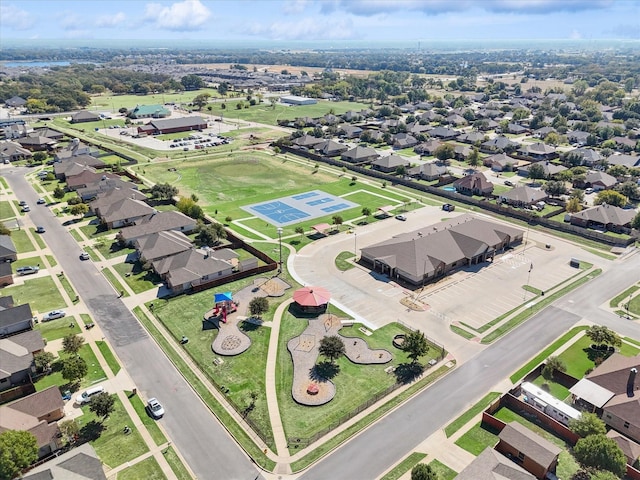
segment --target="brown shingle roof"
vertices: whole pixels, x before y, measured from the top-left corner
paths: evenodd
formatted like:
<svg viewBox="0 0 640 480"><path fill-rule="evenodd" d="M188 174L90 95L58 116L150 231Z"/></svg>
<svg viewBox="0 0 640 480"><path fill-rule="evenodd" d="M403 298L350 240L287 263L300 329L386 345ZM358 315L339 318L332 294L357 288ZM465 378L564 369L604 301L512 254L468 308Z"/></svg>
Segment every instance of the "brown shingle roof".
<svg viewBox="0 0 640 480"><path fill-rule="evenodd" d="M64 408L64 402L58 386L52 386L46 389L27 396L13 402L6 407L19 411L37 418L43 417L54 411Z"/></svg>
<svg viewBox="0 0 640 480"><path fill-rule="evenodd" d="M517 422L513 421L505 426L499 435L500 440L513 447L539 465L548 468L559 455L562 449Z"/></svg>
<svg viewBox="0 0 640 480"><path fill-rule="evenodd" d="M490 448L486 448L482 453L454 478L454 480L534 480L536 477L531 474L502 454Z"/></svg>

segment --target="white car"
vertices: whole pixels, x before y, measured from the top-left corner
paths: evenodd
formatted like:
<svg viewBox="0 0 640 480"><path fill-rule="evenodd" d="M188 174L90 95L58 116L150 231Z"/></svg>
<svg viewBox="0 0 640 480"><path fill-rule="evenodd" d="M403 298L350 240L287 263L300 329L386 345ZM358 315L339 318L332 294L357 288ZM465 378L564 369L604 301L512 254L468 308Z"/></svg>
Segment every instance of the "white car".
<svg viewBox="0 0 640 480"><path fill-rule="evenodd" d="M153 417L157 419L161 418L164 414L164 409L160 403L156 398L150 398L148 401L147 407L149 411L149 412Z"/></svg>
<svg viewBox="0 0 640 480"><path fill-rule="evenodd" d="M95 386L97 387L92 387L86 390L76 397L76 404L82 405L90 402L92 397L97 394L105 391L104 386Z"/></svg>
<svg viewBox="0 0 640 480"><path fill-rule="evenodd" d="M89 254L88 253L83 251L82 253L81 251L80 257L79 255L80 260L89 260L90 258Z"/></svg>
<svg viewBox="0 0 640 480"><path fill-rule="evenodd" d="M67 313L62 310L53 310L43 315L42 320L44 322L53 320L65 317Z"/></svg>

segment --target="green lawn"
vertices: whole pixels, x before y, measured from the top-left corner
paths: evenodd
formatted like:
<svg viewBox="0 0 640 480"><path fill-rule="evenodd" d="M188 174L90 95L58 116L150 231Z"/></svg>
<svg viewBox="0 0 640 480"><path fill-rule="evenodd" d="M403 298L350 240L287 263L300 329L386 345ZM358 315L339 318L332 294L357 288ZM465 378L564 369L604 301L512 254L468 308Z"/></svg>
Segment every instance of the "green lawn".
<svg viewBox="0 0 640 480"><path fill-rule="evenodd" d="M479 423L478 423L458 439L455 444L474 455L477 456L486 448L493 448L498 442L498 436L494 433L485 428Z"/></svg>
<svg viewBox="0 0 640 480"><path fill-rule="evenodd" d="M117 231L107 229L104 225L97 223L90 223L85 225L80 226L79 228L88 239L103 237L107 235L114 235Z"/></svg>
<svg viewBox="0 0 640 480"><path fill-rule="evenodd" d="M62 275L58 275L58 279L62 285L67 294L71 300L73 302L77 295L66 276Z"/></svg>
<svg viewBox="0 0 640 480"><path fill-rule="evenodd" d="M468 410L448 425L444 430L447 437L451 436L470 421L474 417L482 412L490 404L501 395L499 392L491 392L486 395L478 402Z"/></svg>
<svg viewBox="0 0 640 480"><path fill-rule="evenodd" d="M452 480L456 477L458 473L453 470L446 465L442 463L437 460L432 460L429 464L433 470L437 473L438 480ZM564 478L569 478L567 477L561 477Z"/></svg>
<svg viewBox="0 0 640 480"><path fill-rule="evenodd" d="M609 355L600 351L592 350L590 347L593 342L585 335L558 356L563 361L567 368L567 373L575 378L580 379L585 375L586 371L594 368L595 364L594 360L598 357L608 357ZM620 353L626 356L633 356L640 353L640 349L626 343L619 347Z"/></svg>
<svg viewBox="0 0 640 480"><path fill-rule="evenodd" d="M194 91L143 95L111 95L107 94L94 96L91 97L91 109L104 110L108 110L113 113L117 112L121 108L133 109L137 105L149 105L169 103L191 103L196 96L203 93L208 93L213 97L221 97L215 88L205 88Z"/></svg>
<svg viewBox="0 0 640 480"><path fill-rule="evenodd" d="M46 258L49 263L51 267L55 267L57 265L57 261L55 259L52 255L46 255Z"/></svg>
<svg viewBox="0 0 640 480"><path fill-rule="evenodd" d="M610 301L609 306L613 308L617 307L625 300L626 300L638 290L640 289L640 285L634 285L629 288L615 297Z"/></svg>
<svg viewBox="0 0 640 480"><path fill-rule="evenodd" d="M76 242L80 243L84 241L84 238L80 235L76 229L70 229L69 232Z"/></svg>
<svg viewBox="0 0 640 480"><path fill-rule="evenodd" d="M88 406L82 406L83 414L78 420L81 430L81 434L93 440L90 441L101 461L109 467L114 468L136 458L149 450L141 435L133 426L132 420L127 413L120 399L116 397L114 405L114 411L104 423L104 428L101 432L96 423L98 419L90 410ZM132 432L126 436L123 432L125 426L132 427ZM145 477L131 477L135 478L147 478Z"/></svg>
<svg viewBox="0 0 640 480"><path fill-rule="evenodd" d="M173 447L169 447L163 451L164 455L172 470L178 479L179 480L192 480L192 477L189 472L179 458Z"/></svg>
<svg viewBox="0 0 640 480"><path fill-rule="evenodd" d="M106 379L106 375L100 366L95 355L88 344L84 344L81 348L79 352L80 357L84 359L88 367L88 374L80 381L80 387L85 388ZM63 389L68 388L67 382L63 377L60 369L61 365L61 359L66 355L62 351L57 354L61 357L52 364L52 373L40 378L35 384L37 390L40 391L52 385L58 385Z"/></svg>
<svg viewBox="0 0 640 480"><path fill-rule="evenodd" d="M102 354L110 368L114 376L117 375L121 368L121 367L108 345L105 341L96 341L96 345Z"/></svg>
<svg viewBox="0 0 640 480"><path fill-rule="evenodd" d="M97 242L93 247L100 252L101 255L107 260L129 254L134 252L136 250L132 248L122 248L118 243L109 239L101 239L101 241Z"/></svg>
<svg viewBox="0 0 640 480"><path fill-rule="evenodd" d="M36 229L32 227L33 228L29 228L29 230L34 238L37 244L40 249L44 249L46 248L46 244L43 238L43 235L36 232Z"/></svg>
<svg viewBox="0 0 640 480"><path fill-rule="evenodd" d="M129 293L125 290L120 282L116 277L111 271L111 270L107 268L103 268L102 271L103 274L112 285L116 291L122 294L122 296L127 297L129 296Z"/></svg>
<svg viewBox="0 0 640 480"><path fill-rule="evenodd" d="M81 333L81 328L76 324L74 316L65 317L47 322L39 322L33 329L40 331L43 337L48 341L59 339L71 333ZM73 327L68 326L73 324Z"/></svg>
<svg viewBox="0 0 640 480"><path fill-rule="evenodd" d="M10 201L2 200L4 201L0 201L0 220L5 220L14 217L14 213L11 207L11 203Z"/></svg>
<svg viewBox="0 0 640 480"><path fill-rule="evenodd" d="M157 461L153 457L149 457L119 472L117 475L117 480L137 480L141 479L150 480L160 480L167 479Z"/></svg>
<svg viewBox="0 0 640 480"><path fill-rule="evenodd" d="M167 439L158 426L157 423L147 412L145 404L138 395L133 395L128 390L126 393L133 407L147 429L155 444L159 446L167 442Z"/></svg>
<svg viewBox="0 0 640 480"><path fill-rule="evenodd" d="M11 238L16 248L17 253L26 253L31 252L37 250L27 235L25 230L19 229L21 230L11 230Z"/></svg>
<svg viewBox="0 0 640 480"><path fill-rule="evenodd" d="M22 285L15 285L4 289L4 293L13 296L15 305L18 305L26 303L30 304L32 311L41 313L45 313L51 310L63 308L67 306L59 292L51 277L41 277L28 280Z"/></svg>
<svg viewBox="0 0 640 480"><path fill-rule="evenodd" d="M44 266L42 263L42 257L38 256L34 256L30 257L19 259L11 263L13 273L16 274L16 269L20 267L29 266L35 266L39 265L42 269Z"/></svg>
<svg viewBox="0 0 640 480"><path fill-rule="evenodd" d="M354 268L354 264L348 261L354 259L354 253L346 251L341 253L336 257L335 262L336 266L339 270L344 271Z"/></svg>
<svg viewBox="0 0 640 480"><path fill-rule="evenodd" d="M381 478L381 480L396 480L403 476L405 473L410 471L413 467L422 461L426 456L426 454L417 452L413 452L395 467Z"/></svg>
<svg viewBox="0 0 640 480"><path fill-rule="evenodd" d="M120 276L136 294L155 288L158 283L162 283L160 277L151 270L142 270L140 262L132 263L120 263L113 266Z"/></svg>
<svg viewBox="0 0 640 480"><path fill-rule="evenodd" d="M552 380L546 380L541 375L534 379L532 383L536 385L541 387L543 384L547 384L549 388L549 393L554 397L558 399L562 400L566 399L569 395L569 390L565 387L558 383Z"/></svg>

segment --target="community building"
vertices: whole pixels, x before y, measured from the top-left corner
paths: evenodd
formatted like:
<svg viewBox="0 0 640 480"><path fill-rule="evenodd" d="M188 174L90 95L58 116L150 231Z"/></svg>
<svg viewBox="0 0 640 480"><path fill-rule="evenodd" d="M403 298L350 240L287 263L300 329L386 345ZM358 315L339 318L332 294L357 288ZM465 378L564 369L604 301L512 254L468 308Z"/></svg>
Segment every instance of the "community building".
<svg viewBox="0 0 640 480"><path fill-rule="evenodd" d="M154 120L142 126L138 127L138 133L146 135L154 135L193 131L200 131L207 128L207 123L201 116L188 116L188 117Z"/></svg>

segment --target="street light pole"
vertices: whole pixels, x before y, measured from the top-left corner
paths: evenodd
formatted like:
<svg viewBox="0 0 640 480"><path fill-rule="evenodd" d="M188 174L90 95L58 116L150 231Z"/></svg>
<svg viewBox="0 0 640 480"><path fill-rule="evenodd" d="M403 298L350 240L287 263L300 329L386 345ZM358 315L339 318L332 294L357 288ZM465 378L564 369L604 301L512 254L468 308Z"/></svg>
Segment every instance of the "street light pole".
<svg viewBox="0 0 640 480"><path fill-rule="evenodd" d="M282 237L283 229L280 227L278 227L277 230L279 242L279 261L278 274L282 273Z"/></svg>
<svg viewBox="0 0 640 480"><path fill-rule="evenodd" d="M357 261L357 234L354 230L354 253L355 261Z"/></svg>

